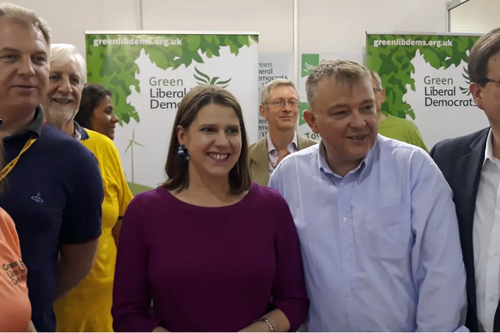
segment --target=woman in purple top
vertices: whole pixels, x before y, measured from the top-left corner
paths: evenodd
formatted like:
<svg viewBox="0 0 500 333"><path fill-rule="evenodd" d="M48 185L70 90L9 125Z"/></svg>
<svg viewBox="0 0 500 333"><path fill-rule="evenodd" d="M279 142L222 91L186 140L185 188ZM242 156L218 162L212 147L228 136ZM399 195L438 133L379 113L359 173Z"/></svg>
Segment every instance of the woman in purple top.
<svg viewBox="0 0 500 333"><path fill-rule="evenodd" d="M130 204L124 217L117 257L112 310L115 331L296 331L306 319L309 305L306 293L303 268L298 237L289 208L278 192L251 182L248 166L248 153L247 138L241 108L232 94L226 90L213 86L198 86L190 91L180 103L173 129L166 166L167 181L157 189L137 195ZM150 310L151 299L154 303L154 314Z"/></svg>

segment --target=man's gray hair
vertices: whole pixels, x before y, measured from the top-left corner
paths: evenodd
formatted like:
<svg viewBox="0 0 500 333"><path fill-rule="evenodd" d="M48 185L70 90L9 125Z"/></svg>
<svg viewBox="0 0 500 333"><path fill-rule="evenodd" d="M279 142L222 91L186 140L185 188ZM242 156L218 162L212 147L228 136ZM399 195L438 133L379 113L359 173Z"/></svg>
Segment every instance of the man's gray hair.
<svg viewBox="0 0 500 333"><path fill-rule="evenodd" d="M377 83L377 87L375 88L382 90L384 89L382 83L381 79L378 73L374 71L370 71L372 78L376 80Z"/></svg>
<svg viewBox="0 0 500 333"><path fill-rule="evenodd" d="M292 87L296 92L298 97L298 92L295 86L292 81L285 79L276 79L272 81L268 82L261 92L261 104L264 104L268 102L268 100L271 90L277 87L282 86L287 86Z"/></svg>
<svg viewBox="0 0 500 333"><path fill-rule="evenodd" d="M9 3L0 3L0 18L5 17L33 27L41 32L47 45L50 46L51 40L50 29L45 21L40 17L32 10L16 5Z"/></svg>
<svg viewBox="0 0 500 333"><path fill-rule="evenodd" d="M369 80L371 83L371 75L369 70L364 66L356 62L348 60L337 59L335 60L325 60L313 69L306 82L306 92L309 105L311 106L316 93L315 92L319 82L326 78L331 79L342 85L352 86L362 80Z"/></svg>
<svg viewBox="0 0 500 333"><path fill-rule="evenodd" d="M75 46L70 44L53 44L51 48L51 65L62 66L73 60L77 62L79 69L80 73L80 85L85 85L87 76L86 62L83 56L80 54Z"/></svg>

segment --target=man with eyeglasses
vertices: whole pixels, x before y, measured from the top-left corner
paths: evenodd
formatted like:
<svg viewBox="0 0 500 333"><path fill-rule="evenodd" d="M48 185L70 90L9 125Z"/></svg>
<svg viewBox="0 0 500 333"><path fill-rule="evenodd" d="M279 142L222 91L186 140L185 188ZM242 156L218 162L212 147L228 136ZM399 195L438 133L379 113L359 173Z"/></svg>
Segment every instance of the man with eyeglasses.
<svg viewBox="0 0 500 333"><path fill-rule="evenodd" d="M470 78L470 91L476 105L483 110L489 121L490 127L462 137L445 140L437 144L430 153L441 170L453 191L460 232L462 250L467 276L468 311L466 325L472 331L500 331L499 297L500 293L500 27L482 36L474 45L470 52L468 63L468 71Z"/></svg>
<svg viewBox="0 0 500 333"><path fill-rule="evenodd" d="M290 154L318 143L317 141L297 136L296 127L300 104L297 91L294 85L291 81L283 79L277 79L268 83L262 90L261 97L260 113L268 124L268 134L263 138L249 147L249 157L252 180L263 186L267 186L269 181L269 177L281 160Z"/></svg>
<svg viewBox="0 0 500 333"><path fill-rule="evenodd" d="M377 113L378 129L379 134L389 138L408 143L420 147L426 151L428 151L424 143L418 128L411 120L401 118L390 115L382 114L381 109L382 105L385 101L386 93L379 75L375 71L371 71L373 91L375 96L375 104Z"/></svg>

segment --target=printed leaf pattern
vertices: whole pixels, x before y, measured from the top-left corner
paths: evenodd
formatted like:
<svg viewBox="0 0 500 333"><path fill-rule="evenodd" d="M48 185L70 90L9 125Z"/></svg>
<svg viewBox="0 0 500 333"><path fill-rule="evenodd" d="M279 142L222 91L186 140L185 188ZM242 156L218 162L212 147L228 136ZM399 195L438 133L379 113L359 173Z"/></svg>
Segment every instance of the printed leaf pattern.
<svg viewBox="0 0 500 333"><path fill-rule="evenodd" d="M415 120L415 114L410 105L403 100L403 96L407 93L407 85L415 92L415 83L411 76L415 71L415 67L408 62L415 57L417 50L422 54L426 62L436 69L447 69L452 65L459 66L462 61L467 62L468 58L467 50L470 50L479 37L447 36L425 36L403 35L368 35L366 40L367 54L367 67L379 73L384 86L386 89L386 100L382 106L381 112L404 118L408 115ZM399 46L384 46L374 47L374 40L396 40L399 39L409 39L430 41L439 40L451 40L454 46L409 46L405 45Z"/></svg>
<svg viewBox="0 0 500 333"><path fill-rule="evenodd" d="M127 98L131 93L131 88L140 93L140 82L134 77L140 70L134 62L139 58L142 48L155 65L164 70L169 68L176 69L183 65L187 67L194 63L203 63L202 54L210 58L220 56L220 49L224 47L230 47L230 53L237 55L240 49L258 42L258 36L224 35L112 35L86 35L87 64L88 68L88 82L101 84L114 93L112 99L115 106L115 111L121 126L129 123L132 119L140 123L139 114L135 108L127 102ZM94 46L94 39L119 39L159 40L182 40L181 46L174 43L168 46L158 45L102 45ZM212 79L200 72L195 71L195 77L199 84L209 84ZM221 81L218 77L212 84L223 87L227 87L231 79Z"/></svg>

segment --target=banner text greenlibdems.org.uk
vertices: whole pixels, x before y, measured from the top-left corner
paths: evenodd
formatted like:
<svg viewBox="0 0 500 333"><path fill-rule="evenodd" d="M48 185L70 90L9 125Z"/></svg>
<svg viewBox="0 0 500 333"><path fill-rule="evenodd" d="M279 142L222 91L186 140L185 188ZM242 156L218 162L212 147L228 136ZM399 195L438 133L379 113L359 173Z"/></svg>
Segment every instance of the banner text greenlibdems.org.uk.
<svg viewBox="0 0 500 333"><path fill-rule="evenodd" d="M129 38L103 39L97 39L97 38L93 40L94 47L101 45L160 45L166 47L172 45L182 45L182 39L178 38L166 39L151 39Z"/></svg>
<svg viewBox="0 0 500 333"><path fill-rule="evenodd" d="M393 40L373 40L373 47L386 46L429 46L438 47L449 46L453 46L452 40L431 40L429 41L423 40L405 39L400 38Z"/></svg>

